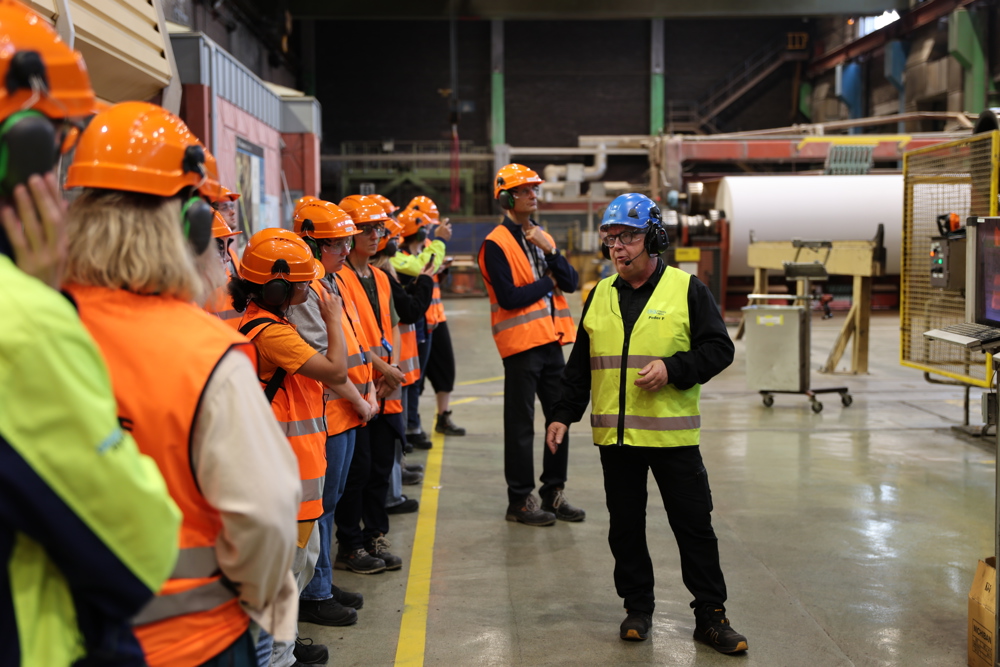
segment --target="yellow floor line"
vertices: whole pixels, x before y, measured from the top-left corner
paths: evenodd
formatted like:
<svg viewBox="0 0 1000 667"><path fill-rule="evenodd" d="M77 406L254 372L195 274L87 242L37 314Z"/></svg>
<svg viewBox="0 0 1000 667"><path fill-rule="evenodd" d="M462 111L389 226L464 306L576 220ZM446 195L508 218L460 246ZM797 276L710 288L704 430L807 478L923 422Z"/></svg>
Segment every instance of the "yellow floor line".
<svg viewBox="0 0 1000 667"><path fill-rule="evenodd" d="M503 380L505 376L497 376L495 377L487 378L483 379L458 382L456 384L460 386L465 386L486 383L498 381Z"/></svg>
<svg viewBox="0 0 1000 667"><path fill-rule="evenodd" d="M479 397L468 397L466 398L458 399L450 401L450 406L459 405L468 403L473 402L479 399Z"/></svg>
<svg viewBox="0 0 1000 667"><path fill-rule="evenodd" d="M445 439L443 435L435 432L432 436L433 447L428 452L413 545L406 591L395 660L396 667L422 667L424 663L427 621L440 484L441 471Z"/></svg>

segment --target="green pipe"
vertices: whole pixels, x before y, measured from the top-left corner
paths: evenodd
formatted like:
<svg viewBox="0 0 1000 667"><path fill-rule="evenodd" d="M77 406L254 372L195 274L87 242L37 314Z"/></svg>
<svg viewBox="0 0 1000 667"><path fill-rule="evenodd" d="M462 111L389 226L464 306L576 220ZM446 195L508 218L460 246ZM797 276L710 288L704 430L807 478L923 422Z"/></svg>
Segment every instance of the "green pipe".
<svg viewBox="0 0 1000 667"><path fill-rule="evenodd" d="M664 108L665 104L664 85L664 77L663 73L651 73L651 80L650 87L651 95L650 118L650 134L657 135L663 132L664 126Z"/></svg>
<svg viewBox="0 0 1000 667"><path fill-rule="evenodd" d="M492 136L492 142L493 146L501 145L506 143L505 134L505 100L504 73L494 71L492 75L491 110Z"/></svg>

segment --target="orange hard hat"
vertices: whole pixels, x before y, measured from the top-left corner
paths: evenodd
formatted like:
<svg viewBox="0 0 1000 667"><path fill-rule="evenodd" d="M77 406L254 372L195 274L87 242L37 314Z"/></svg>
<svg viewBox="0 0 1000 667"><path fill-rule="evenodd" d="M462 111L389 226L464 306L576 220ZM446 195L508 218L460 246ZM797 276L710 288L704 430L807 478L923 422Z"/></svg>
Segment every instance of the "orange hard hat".
<svg viewBox="0 0 1000 667"><path fill-rule="evenodd" d="M304 195L306 196L301 197L296 201L294 209L296 211L301 207L306 204L318 201L322 201L317 197L309 195Z"/></svg>
<svg viewBox="0 0 1000 667"><path fill-rule="evenodd" d="M413 198L407 206L407 209L414 209L427 216L429 219L430 224L435 224L439 218L439 210L433 200L426 196L422 195Z"/></svg>
<svg viewBox="0 0 1000 667"><path fill-rule="evenodd" d="M51 26L25 5L13 0L0 0L0 81L5 82L0 87L0 120L4 120L14 113L31 108L53 119L88 116L95 112L95 97L82 56L65 43Z"/></svg>
<svg viewBox="0 0 1000 667"><path fill-rule="evenodd" d="M323 277L326 273L322 263L315 259L311 251L304 241L291 231L279 228L269 228L260 231L252 236L243 254L238 271L241 278L256 284L264 284L272 280L281 279L291 282L305 282Z"/></svg>
<svg viewBox="0 0 1000 667"><path fill-rule="evenodd" d="M200 187L206 178L205 151L201 143L178 117L159 106L144 102L122 102L96 115L81 135L72 163L67 172L65 188L86 187L145 193L165 197L173 196L186 187Z"/></svg>
<svg viewBox="0 0 1000 667"><path fill-rule="evenodd" d="M293 221L295 233L301 236L319 239L349 237L360 233L351 217L343 210L331 202L319 200L305 204L297 210Z"/></svg>
<svg viewBox="0 0 1000 667"><path fill-rule="evenodd" d="M536 172L520 164L512 163L503 167L497 172L494 184L494 199L499 198L501 191L511 189L526 184L540 184L545 182L540 178Z"/></svg>
<svg viewBox="0 0 1000 667"><path fill-rule="evenodd" d="M231 230L220 213L218 211L214 211L212 226L212 237L218 239L233 237L242 233L242 231L235 231Z"/></svg>
<svg viewBox="0 0 1000 667"><path fill-rule="evenodd" d="M377 247L377 251L381 251L384 250L390 240L400 234L403 230L403 226L397 219L389 218L385 223L386 231L385 235L380 239Z"/></svg>
<svg viewBox="0 0 1000 667"><path fill-rule="evenodd" d="M229 189L224 186L220 186L219 202L233 202L240 198L241 194L233 191Z"/></svg>
<svg viewBox="0 0 1000 667"><path fill-rule="evenodd" d="M429 216L417 209L409 208L399 214L398 219L402 226L402 236L407 237L417 233L420 228L431 224L431 220Z"/></svg>
<svg viewBox="0 0 1000 667"><path fill-rule="evenodd" d="M373 198L361 195L352 195L344 198L339 204L339 207L349 214L354 221L356 225L373 224L389 220L389 217L382 206Z"/></svg>
<svg viewBox="0 0 1000 667"><path fill-rule="evenodd" d="M222 187L219 179L217 162L214 156L206 147L205 152L205 181L198 190L199 194L205 197L213 204L218 203L223 200L221 198Z"/></svg>
<svg viewBox="0 0 1000 667"><path fill-rule="evenodd" d="M377 201L384 209L387 215L390 216L401 208L397 206L386 197L379 194L368 195L369 197Z"/></svg>

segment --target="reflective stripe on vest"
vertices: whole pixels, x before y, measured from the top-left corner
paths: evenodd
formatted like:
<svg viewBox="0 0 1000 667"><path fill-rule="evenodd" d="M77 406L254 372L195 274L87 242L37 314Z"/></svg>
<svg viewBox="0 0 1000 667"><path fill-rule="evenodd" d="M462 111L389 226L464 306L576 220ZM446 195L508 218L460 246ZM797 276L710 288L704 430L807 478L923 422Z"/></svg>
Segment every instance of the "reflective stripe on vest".
<svg viewBox="0 0 1000 667"><path fill-rule="evenodd" d="M136 626L149 624L180 616L211 610L237 597L235 593L224 585L222 580L217 578L205 584L173 594L164 595L160 594L153 598L132 620L132 624Z"/></svg>
<svg viewBox="0 0 1000 667"><path fill-rule="evenodd" d="M302 494L302 498L303 502L310 501L322 500L325 481L325 476L313 479L305 479L301 480Z"/></svg>
<svg viewBox="0 0 1000 667"><path fill-rule="evenodd" d="M195 547L183 548L179 550L178 559L170 576L171 579L185 579L211 577L218 572L219 567L214 547L209 546Z"/></svg>
<svg viewBox="0 0 1000 667"><path fill-rule="evenodd" d="M624 445L644 447L698 446L700 436L699 385L683 391L669 384L653 393L635 386L639 371L651 362L690 349L690 330L687 298L690 275L667 266L632 330L630 337L626 339L613 276L598 282L582 325L589 335L592 401L591 420L594 442L599 445Z"/></svg>
<svg viewBox="0 0 1000 667"><path fill-rule="evenodd" d="M398 327L400 335L400 353L398 359L398 367L404 374L403 385L409 385L419 380L420 375L419 354L415 324L407 324L399 323Z"/></svg>
<svg viewBox="0 0 1000 667"><path fill-rule="evenodd" d="M307 435L319 432L325 432L326 425L323 416L316 418L310 418L289 422L280 422L286 437L291 437Z"/></svg>
<svg viewBox="0 0 1000 667"><path fill-rule="evenodd" d="M502 358L554 342L564 345L575 342L576 332L566 299L558 290L551 293L551 310L548 300L544 298L524 308L506 310L499 305L486 267L484 242L479 251L478 261L491 303L491 324L493 336L499 352ZM538 281L534 268L521 245L502 222L485 238L500 247L510 267L514 287L523 287ZM554 239L539 227L539 232L555 247Z"/></svg>

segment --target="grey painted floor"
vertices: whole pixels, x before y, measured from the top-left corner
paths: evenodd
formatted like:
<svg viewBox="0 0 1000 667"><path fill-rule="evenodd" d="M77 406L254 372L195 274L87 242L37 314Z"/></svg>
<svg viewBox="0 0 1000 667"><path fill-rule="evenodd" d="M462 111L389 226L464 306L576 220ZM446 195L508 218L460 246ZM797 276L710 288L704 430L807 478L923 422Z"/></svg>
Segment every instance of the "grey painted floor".
<svg viewBox="0 0 1000 667"><path fill-rule="evenodd" d="M898 312L878 314L873 318L870 375L813 375L812 386L848 385L854 405L843 409L835 395L824 396L825 411L814 415L805 396L777 396L773 408L763 408L759 395L746 389L744 343L738 340L735 364L703 389L702 449L714 493L714 519L729 590L728 612L734 627L748 637L750 650L741 656L724 656L692 640L693 619L681 580L675 544L651 480L647 532L657 576L657 606L651 640L638 644L618 640L618 625L625 616L613 586L600 462L585 425L573 428L567 497L589 513L585 523L533 528L503 521L506 500L502 466L502 380L459 385L454 393L455 421L469 429L469 436L444 440L424 665L670 665L841 666L938 666L966 664L967 595L978 559L993 553L994 446L951 429L962 421L962 390L925 383L920 372L898 365ZM393 552L405 557L403 571L366 576L336 571L336 584L367 596L357 625L341 629L302 624L302 634L331 646L331 665L394 665L417 514L392 517ZM458 360L460 383L502 376L502 365L489 333L487 300L448 300L448 316ZM845 314L830 321L813 320L813 368L824 363ZM429 426L435 407L428 391L420 412ZM978 422L978 390L973 390L973 423ZM541 409L537 409L536 434L542 431ZM425 461L427 452L416 452L411 461ZM539 434L536 465L540 466L542 441ZM406 487L419 498L421 487Z"/></svg>

